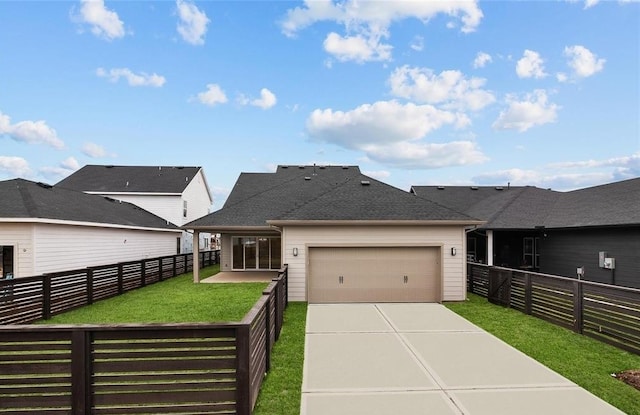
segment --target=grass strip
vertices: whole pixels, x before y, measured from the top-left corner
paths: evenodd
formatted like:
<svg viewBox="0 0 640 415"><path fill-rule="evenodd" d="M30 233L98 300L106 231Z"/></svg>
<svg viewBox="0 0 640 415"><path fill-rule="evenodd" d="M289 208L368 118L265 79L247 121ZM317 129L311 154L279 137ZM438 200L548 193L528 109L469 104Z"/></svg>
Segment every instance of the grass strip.
<svg viewBox="0 0 640 415"><path fill-rule="evenodd" d="M125 293L119 296L99 301L93 304L54 316L48 320L39 320L38 324L106 324L129 323L176 323L240 321L260 297L267 283L209 283L193 284L193 273L187 273L176 277ZM201 279L219 273L219 264L201 270Z"/></svg>
<svg viewBox="0 0 640 415"><path fill-rule="evenodd" d="M279 415L298 414L300 410L304 354L305 335L307 303L291 302L285 312L284 323L279 340L274 344L271 360L271 368L264 381L254 410L253 415Z"/></svg>
<svg viewBox="0 0 640 415"><path fill-rule="evenodd" d="M630 415L640 415L640 392L610 375L626 369L640 369L640 356L622 350L512 309L491 304L485 298L469 293L467 302L445 304L448 308L582 387Z"/></svg>

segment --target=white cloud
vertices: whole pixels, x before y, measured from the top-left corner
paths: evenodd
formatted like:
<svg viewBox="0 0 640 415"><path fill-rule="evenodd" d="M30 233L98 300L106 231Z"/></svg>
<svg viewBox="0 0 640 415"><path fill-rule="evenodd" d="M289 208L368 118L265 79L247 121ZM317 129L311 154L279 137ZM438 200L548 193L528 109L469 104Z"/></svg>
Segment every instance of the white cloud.
<svg viewBox="0 0 640 415"><path fill-rule="evenodd" d="M549 168L558 169L591 169L613 167L615 168L613 175L614 179L619 179L636 177L640 177L640 151L629 156L616 157L602 160L591 160L572 162L567 162L553 163L548 166Z"/></svg>
<svg viewBox="0 0 640 415"><path fill-rule="evenodd" d="M386 33L377 35L358 34L354 36L341 36L331 31L327 36L323 44L325 51L332 55L340 61L354 61L359 63L363 63L369 61L385 61L391 58L392 45L380 43L383 37L388 37Z"/></svg>
<svg viewBox="0 0 640 415"><path fill-rule="evenodd" d="M204 104L210 106L214 106L217 104L222 104L227 102L228 100L226 95L219 85L215 84L207 84L207 90L203 92L198 93L195 99Z"/></svg>
<svg viewBox="0 0 640 415"><path fill-rule="evenodd" d="M368 159L386 164L408 168L431 168L455 165L461 165L480 162L486 159L473 142L465 141L446 143L428 143L423 140L425 136L442 127L449 126L456 128L467 126L469 121L466 115L438 109L431 105L401 104L395 101L380 101L373 104L366 104L346 112L329 109L313 111L307 120L306 130L309 136L315 140L334 144L344 148L363 152Z"/></svg>
<svg viewBox="0 0 640 415"><path fill-rule="evenodd" d="M567 63L573 70L574 77L583 78L589 77L603 70L606 60L602 58L599 58L588 49L580 45L573 45L575 46L565 47L564 51L564 55L569 59Z"/></svg>
<svg viewBox="0 0 640 415"><path fill-rule="evenodd" d="M381 39L389 37L389 28L392 22L413 18L426 22L437 15L442 14L458 19L462 22L461 31L465 33L473 32L479 24L483 16L482 12L475 1L454 2L434 1L391 1L387 2L348 0L336 4L331 0L305 0L303 6L289 9L285 18L281 23L282 32L288 36L294 36L301 30L318 22L325 21L333 21L345 27L345 36L330 32L324 42L325 50L341 61L352 60L359 62L391 59L391 45L381 43Z"/></svg>
<svg viewBox="0 0 640 415"><path fill-rule="evenodd" d="M585 4L584 8L586 9L590 8L594 6L598 3L599 3L599 0L585 0Z"/></svg>
<svg viewBox="0 0 640 415"><path fill-rule="evenodd" d="M58 178L65 177L69 175L80 168L78 161L73 157L68 157L68 158L59 163L59 165L55 167L43 167L39 169L39 172L48 178Z"/></svg>
<svg viewBox="0 0 640 415"><path fill-rule="evenodd" d="M90 142L86 142L82 147L82 153L92 158L101 158L107 156L106 150L101 146L97 144Z"/></svg>
<svg viewBox="0 0 640 415"><path fill-rule="evenodd" d="M492 92L482 89L487 80L481 78L466 78L460 71L454 70L444 71L437 75L429 68L413 68L406 65L395 70L388 79L391 87L391 93L395 96L430 104L438 104L447 109L453 109L477 111L496 101Z"/></svg>
<svg viewBox="0 0 640 415"><path fill-rule="evenodd" d="M12 124L9 116L0 112L0 136L7 136L15 141L24 142L32 144L45 144L60 150L64 147L64 142L58 138L56 131L48 125L43 120L35 121L22 121Z"/></svg>
<svg viewBox="0 0 640 415"><path fill-rule="evenodd" d="M0 172L8 173L13 176L19 177L23 177L29 175L31 171L28 163L25 159L20 157L4 156L0 156Z"/></svg>
<svg viewBox="0 0 640 415"><path fill-rule="evenodd" d="M547 75L544 70L544 61L541 57L539 53L531 50L525 50L522 58L517 61L516 67L516 71L517 75L521 78L534 78L538 79L543 78Z"/></svg>
<svg viewBox="0 0 640 415"><path fill-rule="evenodd" d="M107 40L111 40L124 37L125 35L124 25L117 13L106 8L103 0L81 0L81 5L79 13L75 18L79 21L90 25L92 34Z"/></svg>
<svg viewBox="0 0 640 415"><path fill-rule="evenodd" d="M377 171L363 171L362 173L367 176L371 177L378 180L383 180L388 178L392 175L389 171L383 170L379 170Z"/></svg>
<svg viewBox="0 0 640 415"><path fill-rule="evenodd" d="M473 67L476 68L482 68L486 66L487 64L492 62L492 56L484 52L478 52L473 62Z"/></svg>
<svg viewBox="0 0 640 415"><path fill-rule="evenodd" d="M271 108L276 105L277 101L275 94L270 91L270 90L266 88L262 88L260 92L260 98L250 101L251 105L259 107L265 110Z"/></svg>
<svg viewBox="0 0 640 415"><path fill-rule="evenodd" d="M421 36L415 36L410 45L410 48L416 51L422 51L424 48L424 38Z"/></svg>
<svg viewBox="0 0 640 415"><path fill-rule="evenodd" d="M558 72L556 75L556 80L557 78L558 82L562 82L563 83L568 81L569 79L567 74L562 72Z"/></svg>
<svg viewBox="0 0 640 415"><path fill-rule="evenodd" d="M179 19L177 26L177 32L181 35L182 39L188 43L195 45L200 45L204 44L204 37L207 31L207 27L210 22L210 20L203 11L199 10L193 3L183 0L176 0L176 3Z"/></svg>
<svg viewBox="0 0 640 415"><path fill-rule="evenodd" d="M535 90L534 92L526 95L523 100L519 100L515 95L507 95L507 102L510 106L505 110L501 111L498 118L492 125L494 129L503 130L514 129L523 132L535 126L555 122L557 115L557 111L561 108L557 105L549 102L545 90Z"/></svg>
<svg viewBox="0 0 640 415"><path fill-rule="evenodd" d="M157 73L149 74L142 72L136 74L127 68L115 68L108 70L101 68L96 69L96 75L99 77L106 78L113 83L118 82L120 78L126 79L129 85L134 87L141 86L162 87L167 80L162 76L155 74Z"/></svg>

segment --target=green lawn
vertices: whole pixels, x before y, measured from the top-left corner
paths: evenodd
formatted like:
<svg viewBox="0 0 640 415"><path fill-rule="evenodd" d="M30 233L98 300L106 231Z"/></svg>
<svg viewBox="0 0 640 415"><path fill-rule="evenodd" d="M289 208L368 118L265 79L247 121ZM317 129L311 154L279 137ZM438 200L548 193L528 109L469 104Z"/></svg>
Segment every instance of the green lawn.
<svg viewBox="0 0 640 415"><path fill-rule="evenodd" d="M240 321L260 297L263 290L268 284L260 283L193 284L193 274L189 273L157 283L65 313L57 315L48 320L40 320L39 324L97 324L120 323L172 323ZM219 264L201 270L201 279L219 272Z"/></svg>
<svg viewBox="0 0 640 415"><path fill-rule="evenodd" d="M469 293L469 300L462 303L445 303L448 308L559 373L630 415L640 415L640 392L610 375L628 369L640 369L640 356L626 352L614 347L512 309L491 304L486 299Z"/></svg>
<svg viewBox="0 0 640 415"><path fill-rule="evenodd" d="M304 353L305 334L307 303L289 303L284 316L285 320L279 340L274 346L271 361L271 369L265 378L253 415L279 415L298 414L300 409Z"/></svg>

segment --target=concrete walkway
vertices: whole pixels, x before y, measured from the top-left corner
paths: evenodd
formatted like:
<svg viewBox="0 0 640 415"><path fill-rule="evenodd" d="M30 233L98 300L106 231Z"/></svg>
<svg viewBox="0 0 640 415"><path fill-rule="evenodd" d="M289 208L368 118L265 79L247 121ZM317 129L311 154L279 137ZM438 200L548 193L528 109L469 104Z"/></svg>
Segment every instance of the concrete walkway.
<svg viewBox="0 0 640 415"><path fill-rule="evenodd" d="M439 304L338 304L334 305L308 305L301 415L388 415L411 414L448 415L533 415L578 414L603 415L623 413L575 384L481 329Z"/></svg>

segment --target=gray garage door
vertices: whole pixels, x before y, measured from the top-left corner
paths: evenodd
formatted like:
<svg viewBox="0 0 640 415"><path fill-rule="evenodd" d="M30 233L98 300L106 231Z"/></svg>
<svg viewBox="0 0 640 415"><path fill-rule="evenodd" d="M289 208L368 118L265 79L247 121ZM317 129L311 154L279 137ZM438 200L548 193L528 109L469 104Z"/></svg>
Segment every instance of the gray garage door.
<svg viewBox="0 0 640 415"><path fill-rule="evenodd" d="M387 302L439 302L441 297L440 249L436 247L315 247L309 249L309 263L308 302L313 303Z"/></svg>

